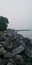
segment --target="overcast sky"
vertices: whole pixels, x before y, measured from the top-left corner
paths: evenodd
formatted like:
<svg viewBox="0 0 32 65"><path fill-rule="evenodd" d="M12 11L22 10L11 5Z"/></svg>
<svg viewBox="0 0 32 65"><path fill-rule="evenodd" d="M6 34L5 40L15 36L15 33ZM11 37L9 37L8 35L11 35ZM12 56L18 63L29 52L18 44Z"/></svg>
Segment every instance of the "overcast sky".
<svg viewBox="0 0 32 65"><path fill-rule="evenodd" d="M28 29L26 28L31 29L32 29L32 0L0 0L0 16L3 16L8 18L9 22L9 27L8 25L9 28L20 29Z"/></svg>

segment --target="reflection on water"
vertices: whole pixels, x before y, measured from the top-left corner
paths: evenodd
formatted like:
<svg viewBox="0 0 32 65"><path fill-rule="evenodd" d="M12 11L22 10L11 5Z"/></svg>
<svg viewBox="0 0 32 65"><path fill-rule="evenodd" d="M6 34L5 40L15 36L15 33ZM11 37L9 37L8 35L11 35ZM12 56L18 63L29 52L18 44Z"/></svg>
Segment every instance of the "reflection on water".
<svg viewBox="0 0 32 65"><path fill-rule="evenodd" d="M21 31L17 32L19 33L25 37L31 38L32 40L32 31Z"/></svg>

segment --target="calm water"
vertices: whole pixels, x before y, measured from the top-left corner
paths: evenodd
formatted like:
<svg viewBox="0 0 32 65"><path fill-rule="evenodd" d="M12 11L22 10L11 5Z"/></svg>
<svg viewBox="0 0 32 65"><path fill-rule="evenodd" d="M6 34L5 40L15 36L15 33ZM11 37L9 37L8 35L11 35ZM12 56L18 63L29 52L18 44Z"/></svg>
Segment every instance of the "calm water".
<svg viewBox="0 0 32 65"><path fill-rule="evenodd" d="M32 31L20 31L22 32L17 32L19 33L25 37L27 37L31 39L32 39Z"/></svg>

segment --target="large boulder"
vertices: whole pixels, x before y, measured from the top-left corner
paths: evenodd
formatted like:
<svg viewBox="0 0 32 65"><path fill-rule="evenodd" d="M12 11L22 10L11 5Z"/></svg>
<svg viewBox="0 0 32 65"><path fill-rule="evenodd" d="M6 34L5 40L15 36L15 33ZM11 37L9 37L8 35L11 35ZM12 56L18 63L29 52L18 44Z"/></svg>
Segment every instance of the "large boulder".
<svg viewBox="0 0 32 65"><path fill-rule="evenodd" d="M18 62L22 64L24 63L23 57L20 55L16 55L16 60L20 61Z"/></svg>
<svg viewBox="0 0 32 65"><path fill-rule="evenodd" d="M7 52L0 43L0 55L3 54L5 54Z"/></svg>
<svg viewBox="0 0 32 65"><path fill-rule="evenodd" d="M25 50L23 46L22 45L12 50L12 53L16 55L24 51Z"/></svg>

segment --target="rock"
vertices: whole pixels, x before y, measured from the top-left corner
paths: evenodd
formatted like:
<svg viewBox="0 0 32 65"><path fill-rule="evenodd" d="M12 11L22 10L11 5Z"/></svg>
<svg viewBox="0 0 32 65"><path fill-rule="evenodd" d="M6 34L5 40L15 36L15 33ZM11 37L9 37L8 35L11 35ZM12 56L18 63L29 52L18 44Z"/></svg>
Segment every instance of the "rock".
<svg viewBox="0 0 32 65"><path fill-rule="evenodd" d="M17 55L18 54L24 51L25 50L23 46L22 45L12 50L12 53Z"/></svg>
<svg viewBox="0 0 32 65"><path fill-rule="evenodd" d="M26 52L25 50L25 55L31 58L32 58L32 54L28 49Z"/></svg>
<svg viewBox="0 0 32 65"><path fill-rule="evenodd" d="M0 55L3 54L5 54L7 52L0 43Z"/></svg>
<svg viewBox="0 0 32 65"><path fill-rule="evenodd" d="M6 32L5 31L3 36L0 36L0 65L32 65L32 42L31 39L28 38L25 38L23 36L15 32L15 30L12 30L12 29L11 30L9 29ZM29 59L28 58L29 58ZM31 60L30 59L31 59ZM29 60L30 60L30 61Z"/></svg>
<svg viewBox="0 0 32 65"><path fill-rule="evenodd" d="M10 58L9 62L13 64L13 65L17 65L16 64L13 58Z"/></svg>
<svg viewBox="0 0 32 65"><path fill-rule="evenodd" d="M22 65L24 62L23 57L20 55L16 55L16 59L20 61Z"/></svg>
<svg viewBox="0 0 32 65"><path fill-rule="evenodd" d="M8 52L3 56L6 58L12 58L13 56L13 54L9 52Z"/></svg>
<svg viewBox="0 0 32 65"><path fill-rule="evenodd" d="M14 65L12 63L8 63L7 65Z"/></svg>
<svg viewBox="0 0 32 65"><path fill-rule="evenodd" d="M5 59L2 59L2 64L5 65L7 64L7 59L3 58Z"/></svg>
<svg viewBox="0 0 32 65"><path fill-rule="evenodd" d="M25 42L22 40L20 40L19 43L21 46L22 44L24 48L25 46Z"/></svg>
<svg viewBox="0 0 32 65"><path fill-rule="evenodd" d="M2 59L0 57L0 65L2 65Z"/></svg>

